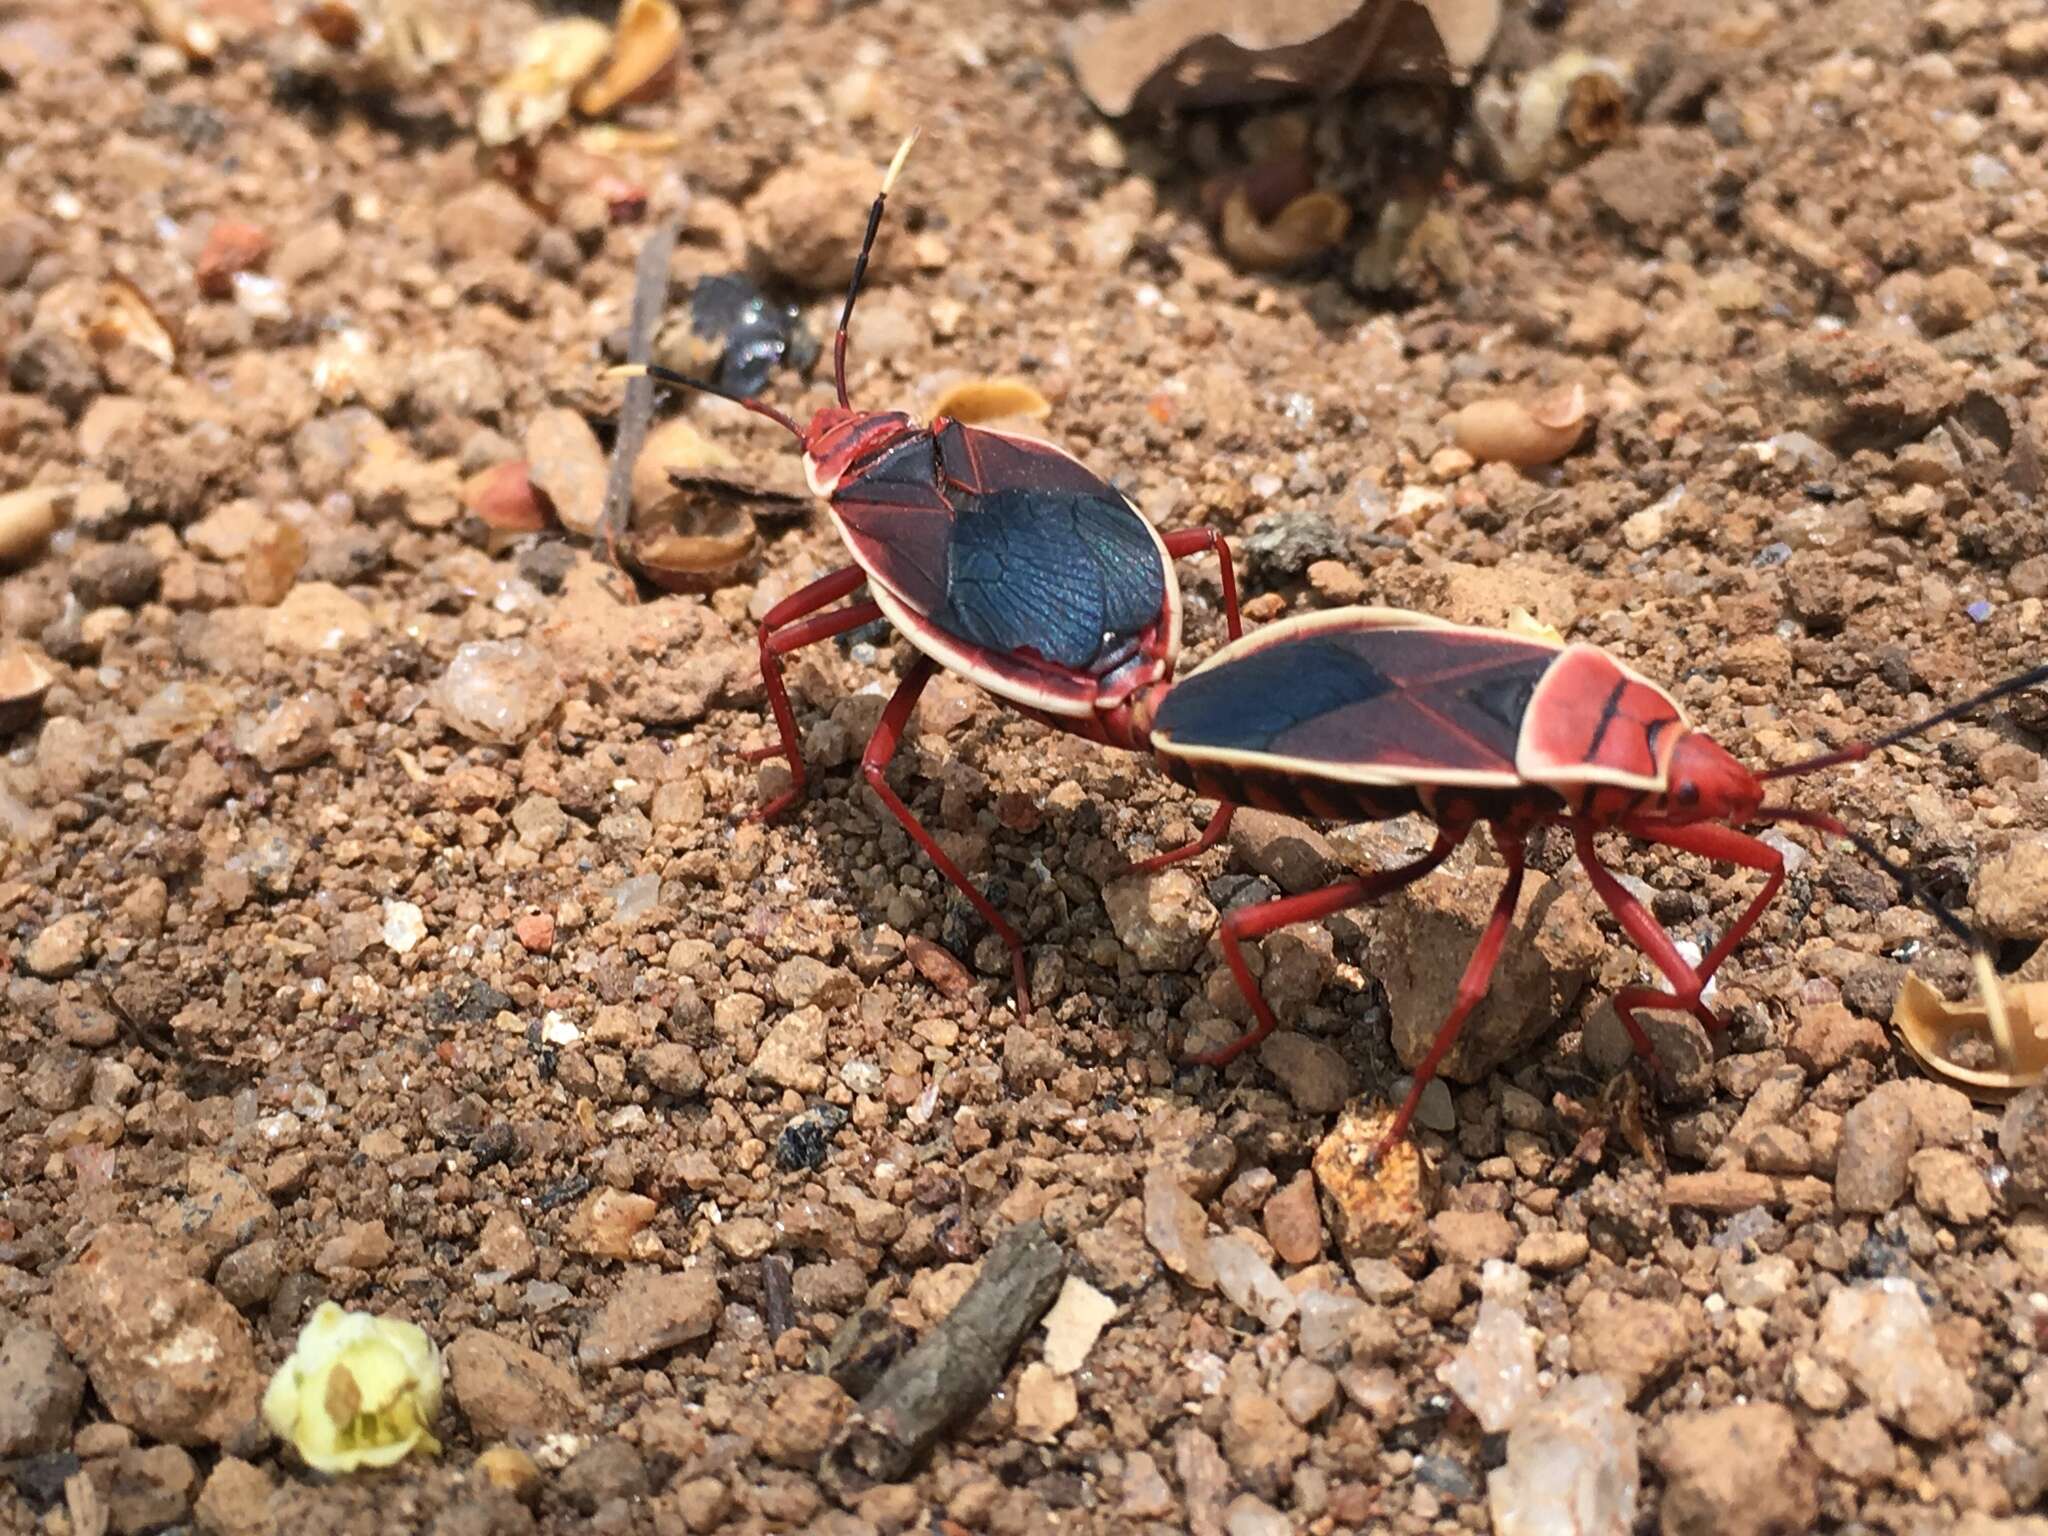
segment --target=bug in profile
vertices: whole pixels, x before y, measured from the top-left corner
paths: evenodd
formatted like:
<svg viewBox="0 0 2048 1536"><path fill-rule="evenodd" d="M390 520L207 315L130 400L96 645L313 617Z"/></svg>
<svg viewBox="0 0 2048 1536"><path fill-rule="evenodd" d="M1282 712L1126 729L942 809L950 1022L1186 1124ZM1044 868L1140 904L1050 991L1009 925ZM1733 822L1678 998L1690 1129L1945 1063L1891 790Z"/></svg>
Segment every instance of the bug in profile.
<svg viewBox="0 0 2048 1536"><path fill-rule="evenodd" d="M846 380L847 332L890 193L917 135L899 147L873 204L834 340L835 405L820 408L805 427L771 406L655 366L633 365L613 371L725 398L777 423L797 438L809 487L823 502L854 563L812 582L773 607L759 625L760 660L779 740L748 755L788 761L792 784L752 814L769 820L799 803L808 779L781 666L791 652L885 619L917 649L862 755L864 777L910 836L1009 948L1020 1015L1031 1008L1023 944L1015 929L949 858L887 781L887 771L918 698L939 668L956 672L1038 720L1100 744L1121 744L1105 723L1142 690L1171 680L1181 651L1184 606L1173 560L1205 551L1217 553L1228 634L1242 635L1231 553L1223 537L1208 527L1159 533L1124 495L1068 454L1040 440L942 418L921 424L903 411L863 411L852 406ZM1221 802L1196 841L1133 865L1138 872L1157 869L1212 847L1226 832L1233 806Z"/></svg>
<svg viewBox="0 0 2048 1536"><path fill-rule="evenodd" d="M1668 691L1593 645L1457 624L1402 610L1353 607L1281 621L1228 646L1174 683L1146 691L1118 721L1171 778L1208 796L1326 822L1380 821L1417 813L1437 825L1435 843L1413 862L1230 912L1219 930L1226 962L1258 1023L1236 1042L1192 1059L1221 1066L1279 1027L1239 949L1243 941L1383 898L1437 870L1480 824L1487 825L1507 871L1502 888L1441 1025L1381 1148L1404 1135L1424 1089L1487 988L1519 903L1528 838L1544 826L1565 829L1595 891L1666 984L1623 988L1613 1003L1639 1054L1654 1061L1641 1010L1688 1012L1713 1032L1724 1026L1703 999L1708 983L1757 922L1786 879L1782 853L1748 829L1798 824L1852 841L1914 896L1913 878L1833 815L1767 800L1767 782L1855 761L2010 693L2048 681L2048 667L2035 668L1900 731L1758 774L1690 724ZM1764 873L1764 885L1699 963L1690 962L1655 917L1602 862L1594 840L1608 831ZM1929 910L1981 954L1981 946L1953 915L1930 901Z"/></svg>

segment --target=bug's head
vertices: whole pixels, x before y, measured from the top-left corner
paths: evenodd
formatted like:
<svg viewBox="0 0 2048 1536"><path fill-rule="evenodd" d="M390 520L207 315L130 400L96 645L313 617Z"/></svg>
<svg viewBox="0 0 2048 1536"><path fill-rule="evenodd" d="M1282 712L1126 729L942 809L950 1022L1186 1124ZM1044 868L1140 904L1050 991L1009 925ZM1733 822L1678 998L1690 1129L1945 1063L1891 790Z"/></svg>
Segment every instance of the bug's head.
<svg viewBox="0 0 2048 1536"><path fill-rule="evenodd" d="M912 427L911 418L904 412L867 412L841 407L820 408L801 435L801 445L812 490L827 498L853 467L874 457L891 441Z"/></svg>
<svg viewBox="0 0 2048 1536"><path fill-rule="evenodd" d="M1681 825L1698 822L1718 822L1740 827L1753 819L1766 794L1761 780L1725 749L1704 733L1690 731L1682 736L1672 750L1667 771L1667 788L1652 814L1667 824Z"/></svg>

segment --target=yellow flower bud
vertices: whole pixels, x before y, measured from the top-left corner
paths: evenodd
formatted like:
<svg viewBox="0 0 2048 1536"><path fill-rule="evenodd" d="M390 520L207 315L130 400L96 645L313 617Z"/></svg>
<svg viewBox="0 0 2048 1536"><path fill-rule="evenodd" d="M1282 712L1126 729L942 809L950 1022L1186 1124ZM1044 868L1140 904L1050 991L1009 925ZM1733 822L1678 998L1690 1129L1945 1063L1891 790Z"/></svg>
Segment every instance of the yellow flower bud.
<svg viewBox="0 0 2048 1536"><path fill-rule="evenodd" d="M263 1418L278 1435L291 1441L308 1466L327 1473L393 1465L417 1447L431 1454L441 1450L429 1427L440 1407L443 1375L438 1349L417 1325L345 1309L329 1300L321 1304L301 1330L293 1352L273 1378L263 1400Z"/></svg>

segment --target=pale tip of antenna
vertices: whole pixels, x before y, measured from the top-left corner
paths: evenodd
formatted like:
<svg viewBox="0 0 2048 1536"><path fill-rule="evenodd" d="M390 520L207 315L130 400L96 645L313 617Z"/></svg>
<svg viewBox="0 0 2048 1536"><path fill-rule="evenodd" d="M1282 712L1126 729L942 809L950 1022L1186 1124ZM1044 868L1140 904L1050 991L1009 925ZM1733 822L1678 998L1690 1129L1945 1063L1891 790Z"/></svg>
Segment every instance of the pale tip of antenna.
<svg viewBox="0 0 2048 1536"><path fill-rule="evenodd" d="M895 153L882 184L882 193L885 197L892 189L906 162L909 154L921 135L921 127L913 129L903 141Z"/></svg>
<svg viewBox="0 0 2048 1536"><path fill-rule="evenodd" d="M599 376L606 379L630 379L648 376L648 365L639 363L630 363L607 368Z"/></svg>
<svg viewBox="0 0 2048 1536"><path fill-rule="evenodd" d="M2016 1066L2018 1059L2008 1011L2006 1007L2001 984L1988 953L1981 946L1973 952L1973 964L1979 987L1984 997L1987 1025L2003 1064L2009 1071Z"/></svg>

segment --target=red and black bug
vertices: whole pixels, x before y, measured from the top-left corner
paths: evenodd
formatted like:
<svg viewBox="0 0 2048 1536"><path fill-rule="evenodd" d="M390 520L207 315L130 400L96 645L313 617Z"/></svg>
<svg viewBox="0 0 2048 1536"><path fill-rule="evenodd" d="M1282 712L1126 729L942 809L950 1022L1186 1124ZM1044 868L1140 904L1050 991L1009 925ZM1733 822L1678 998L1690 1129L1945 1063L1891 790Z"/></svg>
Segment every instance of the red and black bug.
<svg viewBox="0 0 2048 1536"><path fill-rule="evenodd" d="M806 428L772 407L653 366L613 370L726 398L776 422L798 439L809 486L824 502L855 563L806 585L770 610L758 629L763 677L780 740L748 756L788 760L792 786L752 815L771 819L800 801L808 783L780 659L798 649L886 618L920 653L890 699L861 759L864 776L909 834L1010 949L1020 1014L1030 1012L1024 949L1015 930L945 854L887 782L886 772L917 699L939 666L955 671L1039 720L1090 740L1122 745L1121 735L1105 725L1138 691L1171 679L1181 648L1183 601L1172 560L1207 550L1217 553L1229 634L1242 634L1231 553L1223 537L1206 527L1159 534L1125 496L1051 443L940 418L921 426L903 411L860 411L850 404L845 370L848 327L890 191L917 135L898 149L872 207L834 340L836 404L817 411ZM1150 871L1205 850L1225 833L1233 807L1223 803L1195 842L1132 866Z"/></svg>
<svg viewBox="0 0 2048 1536"><path fill-rule="evenodd" d="M1758 920L1786 877L1781 852L1741 828L1795 823L1851 840L1914 896L1913 876L1829 814L1766 802L1766 781L1853 761L1997 698L2048 680L2048 667L2036 668L1901 731L1759 775L1689 724L1669 693L1596 647L1460 625L1401 610L1352 607L1285 620L1226 647L1176 682L1141 694L1118 721L1170 777L1206 796L1330 822L1376 821L1420 813L1439 828L1433 847L1409 864L1231 912L1220 925L1224 955L1258 1025L1232 1044L1192 1059L1219 1066L1265 1038L1278 1024L1239 952L1241 941L1381 898L1439 868L1479 822L1489 825L1508 876L1443 1022L1381 1147L1404 1135L1424 1088L1486 990L1520 898L1527 838L1545 825L1567 828L1593 888L1668 984L1623 989L1614 1005L1638 1052L1655 1062L1638 1010L1682 1010L1717 1032L1723 1025L1702 999L1709 981ZM1651 913L1599 860L1594 838L1607 830L1765 873L1764 886L1699 964L1690 963ZM1978 943L1949 912L1930 901L1929 910L1974 948Z"/></svg>

